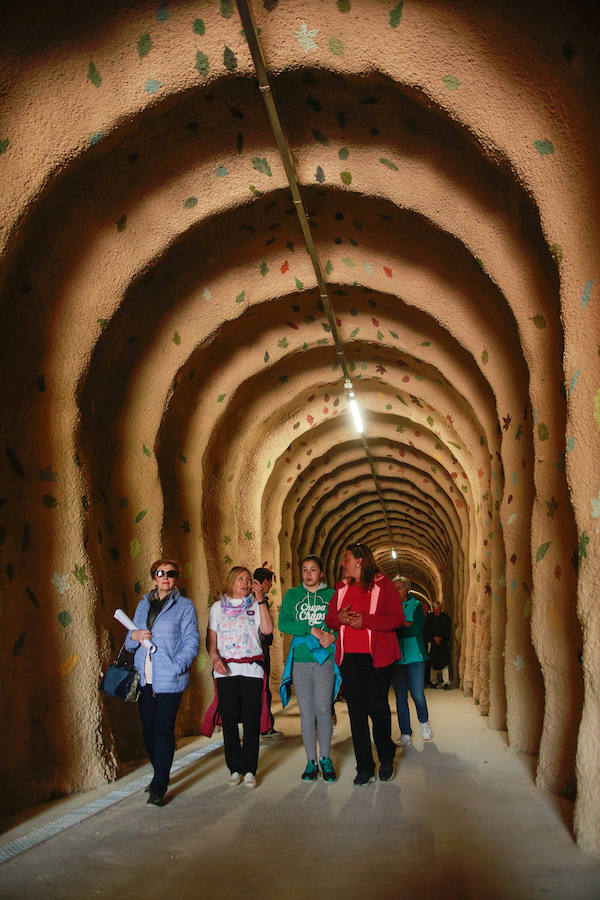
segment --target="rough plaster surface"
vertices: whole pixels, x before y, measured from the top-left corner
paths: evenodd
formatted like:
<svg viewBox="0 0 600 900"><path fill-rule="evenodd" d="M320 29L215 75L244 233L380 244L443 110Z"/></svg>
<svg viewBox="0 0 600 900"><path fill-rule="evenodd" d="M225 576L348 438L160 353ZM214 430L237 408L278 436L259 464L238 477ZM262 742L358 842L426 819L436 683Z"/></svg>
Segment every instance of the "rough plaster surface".
<svg viewBox="0 0 600 900"><path fill-rule="evenodd" d="M2 718L14 737L2 747L6 809L94 786L114 777L120 761L139 754L139 737L122 709L96 698L97 676L123 638L111 615L116 606L134 609L158 548L180 559L203 626L230 563L267 564L276 570L275 609L305 552L322 552L331 581L348 540L368 540L385 570L394 575L390 543L361 443L350 426L341 374L245 42L233 2L110 3L88 8L58 2L4 7L1 15L0 284L5 341L2 360L1 617ZM487 2L252 2L365 424L402 568L432 598L442 596L454 620L455 673L493 729L507 728L512 748L537 757L537 784L574 798L577 839L585 850L600 853L599 670L600 434L598 188L597 16L580 5ZM212 690L206 655L200 652L178 721L182 733L195 733Z"/></svg>

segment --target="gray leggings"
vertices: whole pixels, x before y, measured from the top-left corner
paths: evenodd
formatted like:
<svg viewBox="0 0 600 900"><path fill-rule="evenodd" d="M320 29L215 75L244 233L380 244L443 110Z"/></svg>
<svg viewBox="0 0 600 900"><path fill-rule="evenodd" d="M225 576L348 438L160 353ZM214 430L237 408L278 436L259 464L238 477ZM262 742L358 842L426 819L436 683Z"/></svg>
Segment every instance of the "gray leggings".
<svg viewBox="0 0 600 900"><path fill-rule="evenodd" d="M315 662L294 662L292 676L294 688L300 709L302 738L308 760L317 761L316 740L318 731L320 757L329 756L332 734L332 714L331 710L334 682L333 660L329 659L321 665Z"/></svg>

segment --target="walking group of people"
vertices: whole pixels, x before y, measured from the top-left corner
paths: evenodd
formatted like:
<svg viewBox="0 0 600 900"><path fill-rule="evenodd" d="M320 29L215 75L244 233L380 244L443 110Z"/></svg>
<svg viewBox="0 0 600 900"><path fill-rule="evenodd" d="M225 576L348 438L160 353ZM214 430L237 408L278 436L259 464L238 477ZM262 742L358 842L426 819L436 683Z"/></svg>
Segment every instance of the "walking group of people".
<svg viewBox="0 0 600 900"><path fill-rule="evenodd" d="M280 688L282 704L286 706L293 686L300 712L302 738L307 758L301 780L335 782L336 774L330 751L334 717L334 702L341 684L349 715L356 765L355 786L365 786L375 781L376 764L372 753L370 719L379 766L378 778L385 782L393 777L396 745L392 739L388 691L394 685L402 746L412 739L407 693L413 697L424 741L432 738L424 692L425 667L428 657L425 641L425 614L406 577L394 582L381 573L369 548L358 541L347 546L342 563L342 578L333 590L325 584L321 558L312 554L301 561L301 584L285 592L278 619L279 630L292 637ZM220 598L211 606L205 644L213 667L215 696L203 720L201 733L211 735L216 724L222 725L225 759L229 772L228 785L255 788L261 734L267 738L277 736L270 707L268 650L274 630L266 592L273 574L269 570L232 567ZM176 588L180 569L174 560L157 560L150 569L154 587L140 602L134 616L135 628L127 634L126 648L135 652L134 663L141 677L142 695L139 706L144 742L155 773L148 788L148 804L163 806L175 747L175 719L183 691L189 682L189 669L199 649L198 621L193 604ZM141 642L151 639L156 651L147 650ZM240 739L239 722L244 728Z"/></svg>

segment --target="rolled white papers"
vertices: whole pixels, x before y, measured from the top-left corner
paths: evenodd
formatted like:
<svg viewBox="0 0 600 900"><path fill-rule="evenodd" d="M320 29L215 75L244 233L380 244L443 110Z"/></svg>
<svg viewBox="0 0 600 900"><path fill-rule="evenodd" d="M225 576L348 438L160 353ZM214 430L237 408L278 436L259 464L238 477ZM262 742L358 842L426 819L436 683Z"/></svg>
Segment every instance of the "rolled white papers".
<svg viewBox="0 0 600 900"><path fill-rule="evenodd" d="M124 611L119 608L114 612L114 618L116 619L129 630L137 630L135 624L127 615ZM150 640L145 640L141 642L144 647L151 652L155 652L156 647Z"/></svg>

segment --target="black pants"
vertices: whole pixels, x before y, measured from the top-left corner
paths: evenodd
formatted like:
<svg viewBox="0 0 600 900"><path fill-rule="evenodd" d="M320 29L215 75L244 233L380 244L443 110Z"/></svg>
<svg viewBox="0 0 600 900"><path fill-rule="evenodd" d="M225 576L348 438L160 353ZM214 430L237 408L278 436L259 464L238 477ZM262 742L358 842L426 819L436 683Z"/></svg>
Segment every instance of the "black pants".
<svg viewBox="0 0 600 900"><path fill-rule="evenodd" d="M274 717L271 711L272 697L272 693L270 687L270 646L272 641L272 635L268 635L271 639L269 643L263 638L261 642L264 658L263 668L266 674L266 691L268 708L270 720L270 728L274 729Z"/></svg>
<svg viewBox="0 0 600 900"><path fill-rule="evenodd" d="M380 763L385 763L393 760L396 748L391 737L391 716L388 697L393 667L375 668L370 654L349 653L344 656L341 666L342 681L344 696L347 702L358 775L369 776L374 774L375 766L372 753L369 721L371 717L373 728L373 736Z"/></svg>
<svg viewBox="0 0 600 900"><path fill-rule="evenodd" d="M154 768L154 774L150 787L161 794L165 794L169 780L169 776L175 749L175 722L182 695L181 693L161 693L153 694L151 685L145 685L142 689L142 694L139 704L139 711L142 725L143 737L149 759Z"/></svg>
<svg viewBox="0 0 600 900"><path fill-rule="evenodd" d="M261 678L249 677L237 675L224 677L216 679L220 713L222 721L225 756L227 765L231 773L236 772L243 775L249 772L255 775L257 767L259 751L260 719L261 714L263 682ZM243 739L240 744L238 722L243 724Z"/></svg>

